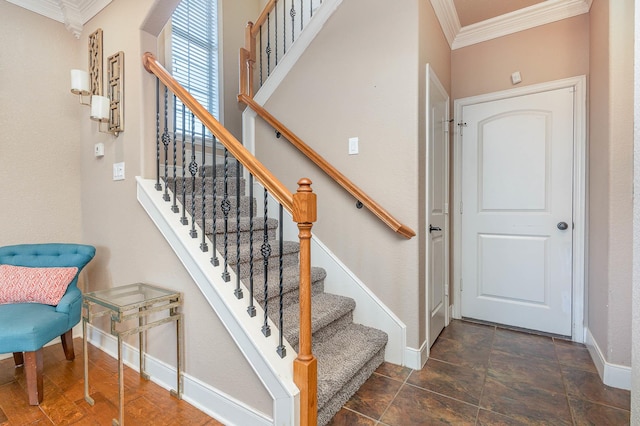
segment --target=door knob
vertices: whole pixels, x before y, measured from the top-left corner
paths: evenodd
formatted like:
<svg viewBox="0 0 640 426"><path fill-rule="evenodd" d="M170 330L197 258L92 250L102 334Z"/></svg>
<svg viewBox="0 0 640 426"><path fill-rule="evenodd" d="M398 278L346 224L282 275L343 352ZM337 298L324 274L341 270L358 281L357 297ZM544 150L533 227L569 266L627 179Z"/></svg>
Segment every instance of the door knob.
<svg viewBox="0 0 640 426"><path fill-rule="evenodd" d="M429 231L430 233L434 231L441 231L443 230L439 227L435 227L430 224L429 227Z"/></svg>
<svg viewBox="0 0 640 426"><path fill-rule="evenodd" d="M557 224L557 228L560 230L564 230L568 229L568 224L565 222L560 222Z"/></svg>

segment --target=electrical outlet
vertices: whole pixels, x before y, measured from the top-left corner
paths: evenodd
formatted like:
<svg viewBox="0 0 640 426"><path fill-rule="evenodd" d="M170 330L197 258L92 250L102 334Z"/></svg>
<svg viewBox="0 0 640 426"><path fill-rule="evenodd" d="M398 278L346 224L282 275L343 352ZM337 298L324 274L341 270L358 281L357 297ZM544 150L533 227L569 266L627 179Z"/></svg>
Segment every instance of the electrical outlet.
<svg viewBox="0 0 640 426"><path fill-rule="evenodd" d="M102 143L98 143L94 145L94 151L95 157L103 157L104 155L104 144Z"/></svg>
<svg viewBox="0 0 640 426"><path fill-rule="evenodd" d="M114 163L113 166L113 180L124 180L125 178L125 166L124 162L119 162L121 163Z"/></svg>

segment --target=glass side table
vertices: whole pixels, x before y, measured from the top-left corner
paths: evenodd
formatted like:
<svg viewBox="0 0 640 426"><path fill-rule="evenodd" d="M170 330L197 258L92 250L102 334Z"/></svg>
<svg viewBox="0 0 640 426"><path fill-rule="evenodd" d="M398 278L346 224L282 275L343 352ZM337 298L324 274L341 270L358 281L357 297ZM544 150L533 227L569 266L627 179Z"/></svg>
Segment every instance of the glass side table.
<svg viewBox="0 0 640 426"><path fill-rule="evenodd" d="M148 381L149 377L145 370L145 345L144 332L149 329L170 322L176 322L177 360L177 379L176 384L177 390L170 390L171 394L181 400L183 391L182 358L181 349L183 345L182 320L183 316L177 309L183 305L182 295L178 292L143 283L136 283L89 293L83 294L83 331L84 387L85 399L90 405L94 405L94 401L89 394L88 360L87 341L87 323L91 324L94 318L110 315L111 328L110 333L117 338L118 348L118 380L119 390L118 419L112 419L113 426L124 426L123 408L124 402L123 353L122 349L124 337L137 333L139 337L140 376Z"/></svg>

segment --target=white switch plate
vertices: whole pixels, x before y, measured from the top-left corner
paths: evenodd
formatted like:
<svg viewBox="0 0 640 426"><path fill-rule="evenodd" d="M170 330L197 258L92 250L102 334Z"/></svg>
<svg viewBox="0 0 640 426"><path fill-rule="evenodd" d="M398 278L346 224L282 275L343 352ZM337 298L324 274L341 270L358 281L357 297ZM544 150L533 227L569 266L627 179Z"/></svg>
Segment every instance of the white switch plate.
<svg viewBox="0 0 640 426"><path fill-rule="evenodd" d="M125 166L124 162L119 162L121 163L114 163L113 166L113 180L124 180L125 178Z"/></svg>
<svg viewBox="0 0 640 426"><path fill-rule="evenodd" d="M95 157L103 157L104 155L104 144L102 143L98 143L94 145L94 149Z"/></svg>
<svg viewBox="0 0 640 426"><path fill-rule="evenodd" d="M350 139L349 137L348 154L351 155L358 154L359 152L359 138L357 137L351 137Z"/></svg>

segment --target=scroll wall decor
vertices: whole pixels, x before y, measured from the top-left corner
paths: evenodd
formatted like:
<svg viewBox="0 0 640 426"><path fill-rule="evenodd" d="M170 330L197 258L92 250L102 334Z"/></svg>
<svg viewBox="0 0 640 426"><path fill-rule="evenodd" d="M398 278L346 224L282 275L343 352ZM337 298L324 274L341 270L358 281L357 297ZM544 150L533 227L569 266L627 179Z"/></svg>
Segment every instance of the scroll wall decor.
<svg viewBox="0 0 640 426"><path fill-rule="evenodd" d="M98 28L96 31L89 35L89 65L90 87L90 92L94 95L102 95L103 50L102 47L103 34L102 29Z"/></svg>
<svg viewBox="0 0 640 426"><path fill-rule="evenodd" d="M109 132L116 134L124 130L124 52L122 51L108 57L108 88L107 95L110 100L109 123Z"/></svg>

